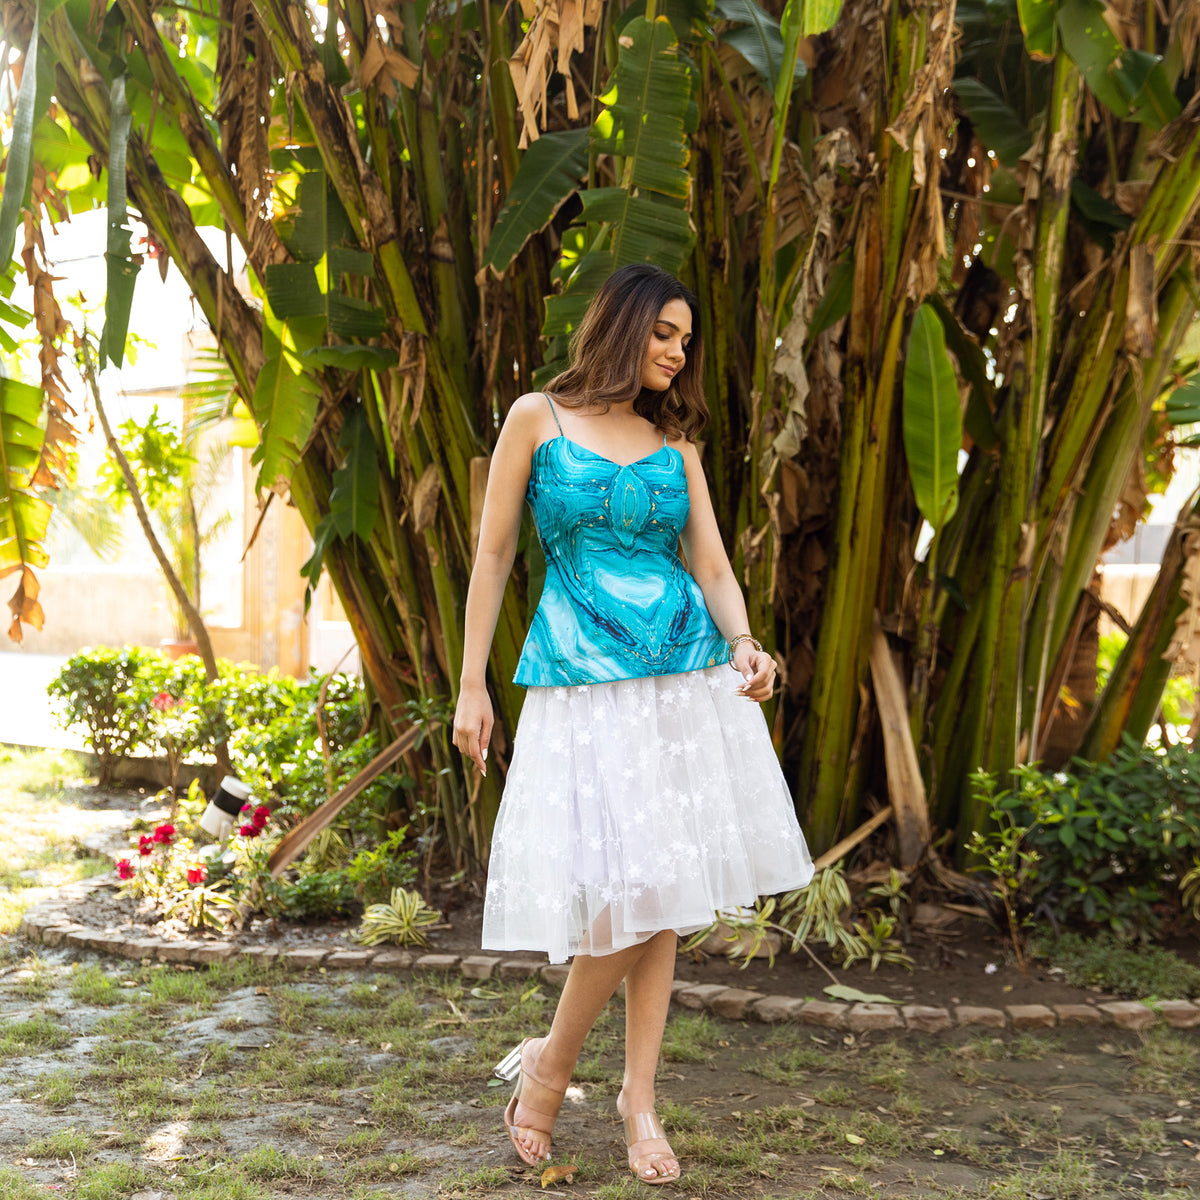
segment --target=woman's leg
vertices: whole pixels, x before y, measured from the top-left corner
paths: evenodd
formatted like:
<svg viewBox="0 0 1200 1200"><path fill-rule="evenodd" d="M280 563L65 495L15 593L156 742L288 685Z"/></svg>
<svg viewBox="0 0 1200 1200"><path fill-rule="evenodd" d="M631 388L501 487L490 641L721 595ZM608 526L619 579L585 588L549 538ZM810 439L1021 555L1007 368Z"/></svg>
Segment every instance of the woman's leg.
<svg viewBox="0 0 1200 1200"><path fill-rule="evenodd" d="M540 1083L556 1091L564 1091L568 1085L586 1036L623 979L633 970L655 939L608 955L594 956L579 954L574 958L547 1038L529 1040L522 1057L523 1068ZM549 1140L537 1137L532 1129L517 1138L530 1155L542 1159L549 1151ZM514 1124L524 1126L529 1116L518 1101L514 1116ZM673 948L675 934L670 934Z"/></svg>
<svg viewBox="0 0 1200 1200"><path fill-rule="evenodd" d="M677 938L673 931L663 931L645 944L642 955L626 974L626 1059L624 1081L618 1105L622 1117L653 1112L655 1107L655 1077L670 1000L676 953ZM680 1167L665 1139L646 1137L632 1142L630 1160L640 1177L653 1179L657 1176L675 1177ZM640 1167L635 1166L635 1160L658 1155Z"/></svg>

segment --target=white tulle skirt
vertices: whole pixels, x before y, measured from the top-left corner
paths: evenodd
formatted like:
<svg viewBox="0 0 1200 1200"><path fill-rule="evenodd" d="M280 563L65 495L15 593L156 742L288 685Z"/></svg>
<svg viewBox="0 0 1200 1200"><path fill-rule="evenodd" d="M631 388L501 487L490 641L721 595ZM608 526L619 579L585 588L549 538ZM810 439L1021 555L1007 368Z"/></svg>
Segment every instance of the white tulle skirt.
<svg viewBox="0 0 1200 1200"><path fill-rule="evenodd" d="M688 673L586 685L528 688L493 837L482 934L483 949L544 951L554 963L580 953L600 955L618 951L668 929L684 934L706 927L716 914L807 883L814 870L760 707L734 693L740 677L725 664Z"/></svg>

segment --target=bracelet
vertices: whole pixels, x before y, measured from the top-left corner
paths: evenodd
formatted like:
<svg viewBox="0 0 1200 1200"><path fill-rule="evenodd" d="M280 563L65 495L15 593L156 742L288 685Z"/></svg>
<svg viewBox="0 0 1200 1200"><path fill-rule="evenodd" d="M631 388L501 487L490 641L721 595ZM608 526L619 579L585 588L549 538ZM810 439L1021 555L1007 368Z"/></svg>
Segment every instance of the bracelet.
<svg viewBox="0 0 1200 1200"><path fill-rule="evenodd" d="M737 648L740 643L749 641L757 651L761 652L763 648L760 642L749 633L745 633L738 635L729 642L728 657L729 666L733 667L735 653Z"/></svg>

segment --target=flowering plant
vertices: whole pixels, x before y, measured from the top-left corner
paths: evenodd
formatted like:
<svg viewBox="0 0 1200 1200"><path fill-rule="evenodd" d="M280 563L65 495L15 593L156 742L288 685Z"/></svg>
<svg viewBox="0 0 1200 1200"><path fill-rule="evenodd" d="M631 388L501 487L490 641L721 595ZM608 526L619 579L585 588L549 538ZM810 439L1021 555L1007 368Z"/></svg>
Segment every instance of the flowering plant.
<svg viewBox="0 0 1200 1200"><path fill-rule="evenodd" d="M238 899L243 888L235 876L208 886L209 868L191 839L180 836L174 824L163 823L138 838L139 867L129 858L118 859L117 870L125 894L148 898L169 917L182 917L191 929L222 928L230 911L236 911Z"/></svg>

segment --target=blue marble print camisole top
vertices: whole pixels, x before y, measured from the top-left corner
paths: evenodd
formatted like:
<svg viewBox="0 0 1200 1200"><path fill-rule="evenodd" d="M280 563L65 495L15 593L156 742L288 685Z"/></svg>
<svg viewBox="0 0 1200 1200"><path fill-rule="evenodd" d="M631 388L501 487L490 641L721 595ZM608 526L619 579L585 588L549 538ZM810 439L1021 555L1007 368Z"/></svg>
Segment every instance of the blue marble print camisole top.
<svg viewBox="0 0 1200 1200"><path fill-rule="evenodd" d="M566 438L559 423L559 436L540 444L534 452L527 496L546 558L545 585L513 679L522 686L575 685L692 671L726 661L726 642L707 611L702 592L678 557L678 541L690 511L683 456L666 442L655 452L629 465L619 464Z"/></svg>

